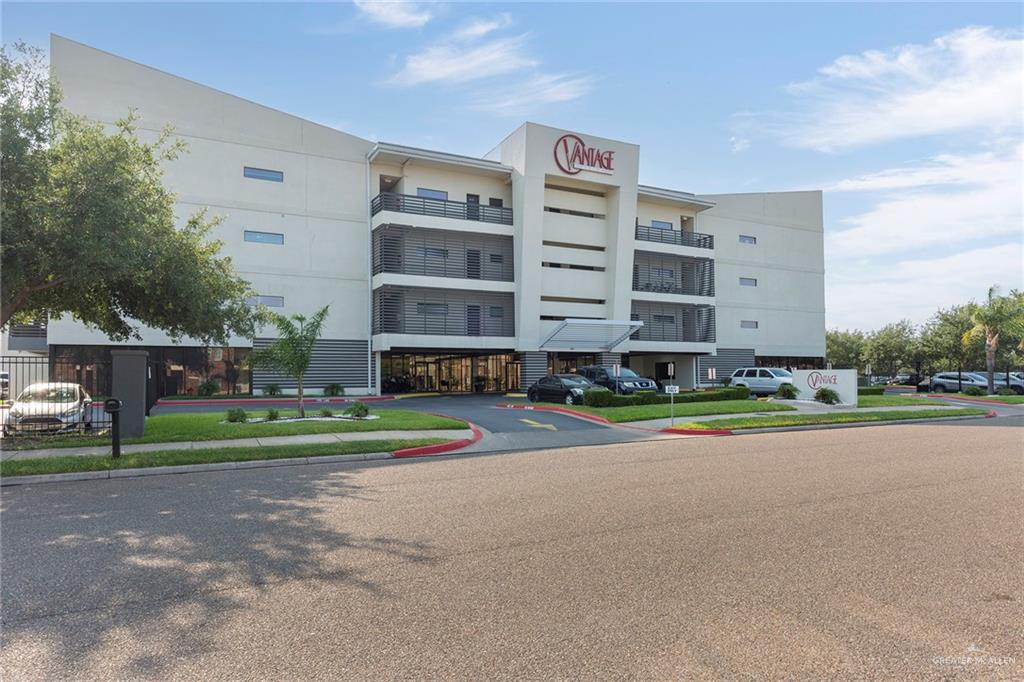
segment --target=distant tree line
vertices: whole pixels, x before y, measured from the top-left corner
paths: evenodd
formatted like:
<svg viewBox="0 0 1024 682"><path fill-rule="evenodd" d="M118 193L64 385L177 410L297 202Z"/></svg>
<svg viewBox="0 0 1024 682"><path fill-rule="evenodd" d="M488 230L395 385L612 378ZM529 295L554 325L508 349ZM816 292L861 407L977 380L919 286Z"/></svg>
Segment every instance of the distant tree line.
<svg viewBox="0 0 1024 682"><path fill-rule="evenodd" d="M992 373L996 371L1017 371L1024 368L1024 293L1014 290L1003 296L997 287L991 287L985 301L968 303L938 310L925 324L917 326L906 320L891 323L871 332L856 330L829 330L826 334L826 361L838 368L855 368L862 373L869 364L873 373L893 376L902 371L923 376L943 371L987 371L990 391L994 388Z"/></svg>

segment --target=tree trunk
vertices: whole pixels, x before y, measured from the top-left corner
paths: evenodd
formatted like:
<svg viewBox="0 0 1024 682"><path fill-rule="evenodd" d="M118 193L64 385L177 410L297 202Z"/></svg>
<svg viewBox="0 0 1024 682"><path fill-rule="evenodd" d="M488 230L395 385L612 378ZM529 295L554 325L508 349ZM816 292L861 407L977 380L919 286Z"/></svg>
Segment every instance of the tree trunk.
<svg viewBox="0 0 1024 682"><path fill-rule="evenodd" d="M297 387L298 411L300 419L305 417L303 397L304 395L303 380L303 376L298 376Z"/></svg>
<svg viewBox="0 0 1024 682"><path fill-rule="evenodd" d="M997 341L995 337L988 337L986 344L986 358L987 380L987 390L990 395L995 394L994 382L995 360L997 345Z"/></svg>

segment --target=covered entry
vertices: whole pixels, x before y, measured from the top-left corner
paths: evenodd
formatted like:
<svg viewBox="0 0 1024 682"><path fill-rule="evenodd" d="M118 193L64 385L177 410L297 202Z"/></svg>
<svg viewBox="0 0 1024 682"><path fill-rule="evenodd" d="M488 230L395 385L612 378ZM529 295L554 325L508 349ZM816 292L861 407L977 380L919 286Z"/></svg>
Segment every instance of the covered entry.
<svg viewBox="0 0 1024 682"><path fill-rule="evenodd" d="M436 353L412 353L386 352L381 354L381 388L384 393L429 392L464 393L502 392L518 387L520 364L515 353L486 354L482 353L453 353L440 351Z"/></svg>

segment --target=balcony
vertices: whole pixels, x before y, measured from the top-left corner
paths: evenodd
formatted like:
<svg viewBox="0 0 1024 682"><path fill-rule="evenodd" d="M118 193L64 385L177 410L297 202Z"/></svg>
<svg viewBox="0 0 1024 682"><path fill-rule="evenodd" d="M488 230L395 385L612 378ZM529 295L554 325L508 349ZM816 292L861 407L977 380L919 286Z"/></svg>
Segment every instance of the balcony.
<svg viewBox="0 0 1024 682"><path fill-rule="evenodd" d="M47 322L38 322L23 324L17 323L10 325L8 336L8 350L13 351L24 351L40 353L44 353L48 351L47 328Z"/></svg>
<svg viewBox="0 0 1024 682"><path fill-rule="evenodd" d="M391 211L418 215L466 220L505 225L513 225L513 213L511 208L490 206L480 204L438 199L395 193L382 193L371 200L371 215L375 215L383 211Z"/></svg>
<svg viewBox="0 0 1024 682"><path fill-rule="evenodd" d="M373 334L399 334L480 337L512 337L515 333L513 294L471 291L386 286L375 290L373 297Z"/></svg>
<svg viewBox="0 0 1024 682"><path fill-rule="evenodd" d="M372 273L376 275L385 273L509 282L514 280L513 241L511 237L399 226L383 226L373 231Z"/></svg>
<svg viewBox="0 0 1024 682"><path fill-rule="evenodd" d="M632 289L637 292L697 296L714 296L714 261L710 259L701 259L663 254L655 254L637 251L634 256Z"/></svg>
<svg viewBox="0 0 1024 682"><path fill-rule="evenodd" d="M670 229L636 225L635 231L635 239L641 241L709 249L714 249L714 235Z"/></svg>
<svg viewBox="0 0 1024 682"><path fill-rule="evenodd" d="M715 308L711 306L697 306L677 304L663 304L633 301L631 319L641 321L645 324L630 336L631 340L636 341L682 343L714 343L716 339L715 320Z"/></svg>

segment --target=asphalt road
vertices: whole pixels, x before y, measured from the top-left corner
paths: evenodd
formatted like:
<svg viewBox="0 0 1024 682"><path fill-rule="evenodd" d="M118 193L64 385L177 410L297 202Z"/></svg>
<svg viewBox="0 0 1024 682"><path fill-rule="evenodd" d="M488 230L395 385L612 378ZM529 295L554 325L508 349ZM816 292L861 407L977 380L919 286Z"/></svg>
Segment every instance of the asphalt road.
<svg viewBox="0 0 1024 682"><path fill-rule="evenodd" d="M356 466L326 465L19 487L2 492L2 679L269 679L492 678L793 679L1018 679L1024 675L1022 420L991 419L967 422L691 439Z"/></svg>

